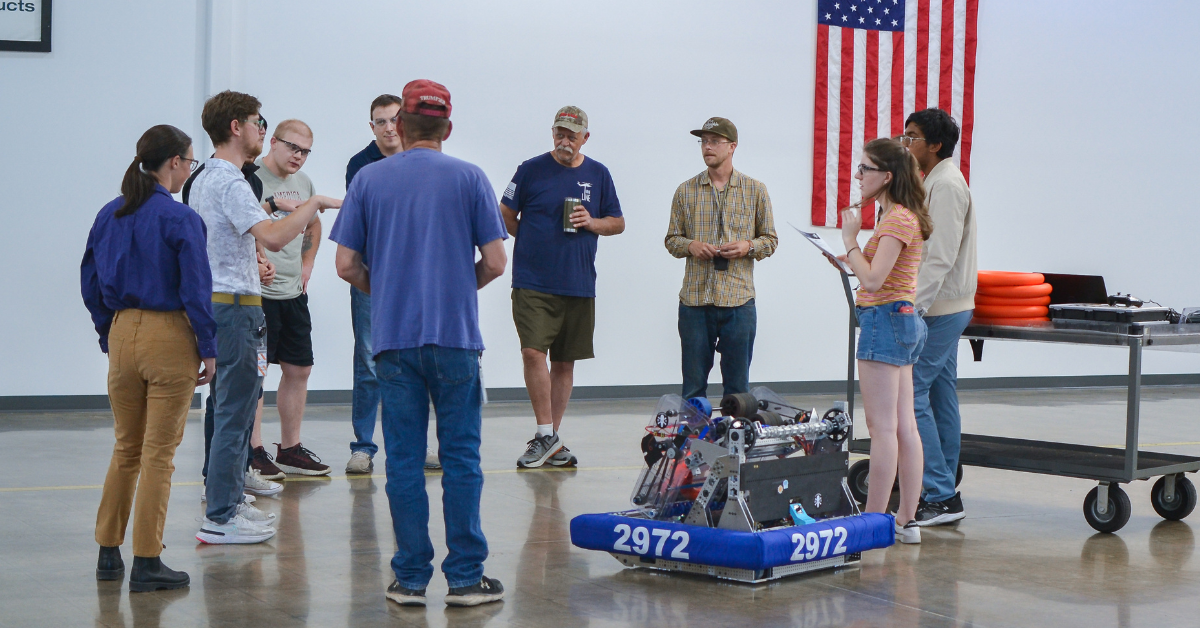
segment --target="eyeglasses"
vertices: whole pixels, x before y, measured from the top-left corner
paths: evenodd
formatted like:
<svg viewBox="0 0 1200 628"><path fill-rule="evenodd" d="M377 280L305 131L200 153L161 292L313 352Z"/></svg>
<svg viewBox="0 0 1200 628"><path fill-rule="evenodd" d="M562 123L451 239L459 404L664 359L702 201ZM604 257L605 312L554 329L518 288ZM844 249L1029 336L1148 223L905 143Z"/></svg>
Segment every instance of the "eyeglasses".
<svg viewBox="0 0 1200 628"><path fill-rule="evenodd" d="M292 152L298 154L303 158L306 158L313 151L310 149L306 149L280 138L273 138L282 143Z"/></svg>
<svg viewBox="0 0 1200 628"><path fill-rule="evenodd" d="M911 146L912 142L917 141L927 141L926 138L909 136L905 135L902 135L895 138L902 146L907 147Z"/></svg>
<svg viewBox="0 0 1200 628"><path fill-rule="evenodd" d="M268 124L266 120L260 116L258 120L254 121L246 120L243 122L257 126L261 133L265 133L268 127Z"/></svg>
<svg viewBox="0 0 1200 628"><path fill-rule="evenodd" d="M858 166L857 171L859 175L864 175L866 171L882 172L886 172L886 170L881 168L869 166L865 164L861 163Z"/></svg>
<svg viewBox="0 0 1200 628"><path fill-rule="evenodd" d="M386 118L374 119L371 123L373 127L384 128L389 123L394 126L398 125L398 115L390 118Z"/></svg>
<svg viewBox="0 0 1200 628"><path fill-rule="evenodd" d="M189 169L192 173L198 168L201 162L198 160L184 157L180 155L180 159L184 161L189 162Z"/></svg>
<svg viewBox="0 0 1200 628"><path fill-rule="evenodd" d="M697 141L700 146L710 146L715 147L722 144L728 144L732 142L722 139L699 139Z"/></svg>

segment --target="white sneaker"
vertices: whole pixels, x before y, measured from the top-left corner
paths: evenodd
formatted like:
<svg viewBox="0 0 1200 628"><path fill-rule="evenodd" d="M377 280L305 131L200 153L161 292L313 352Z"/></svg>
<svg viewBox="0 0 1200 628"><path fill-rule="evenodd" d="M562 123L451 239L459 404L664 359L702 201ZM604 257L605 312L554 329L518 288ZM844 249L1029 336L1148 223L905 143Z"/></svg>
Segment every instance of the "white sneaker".
<svg viewBox="0 0 1200 628"><path fill-rule="evenodd" d="M241 515L236 515L225 524L218 524L205 517L199 531L196 535L197 540L206 544L250 544L263 542L273 537L276 532L272 527L259 525L249 521Z"/></svg>
<svg viewBox="0 0 1200 628"><path fill-rule="evenodd" d="M283 489L283 484L267 480L262 477L257 469L252 469L246 472L244 484L244 490L259 495L268 496L280 493Z"/></svg>
<svg viewBox="0 0 1200 628"><path fill-rule="evenodd" d="M265 512L244 501L238 505L236 513L251 522L263 526L272 526L276 519L276 514Z"/></svg>
<svg viewBox="0 0 1200 628"><path fill-rule="evenodd" d="M353 451L345 469L345 473L350 474L369 474L373 469L373 462L371 457L366 451Z"/></svg>
<svg viewBox="0 0 1200 628"><path fill-rule="evenodd" d="M895 522L895 529L896 540L903 544L921 544L921 529L915 519L902 526Z"/></svg>
<svg viewBox="0 0 1200 628"><path fill-rule="evenodd" d="M424 469L441 469L441 465L437 453L428 448L427 451L424 464Z"/></svg>

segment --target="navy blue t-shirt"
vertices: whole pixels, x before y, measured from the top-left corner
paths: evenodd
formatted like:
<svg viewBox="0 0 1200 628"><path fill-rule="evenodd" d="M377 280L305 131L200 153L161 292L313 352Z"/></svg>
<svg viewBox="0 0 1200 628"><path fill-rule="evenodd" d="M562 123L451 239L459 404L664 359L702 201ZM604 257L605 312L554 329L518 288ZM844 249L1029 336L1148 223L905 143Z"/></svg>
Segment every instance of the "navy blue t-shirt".
<svg viewBox="0 0 1200 628"><path fill-rule="evenodd" d="M565 198L577 198L595 219L623 215L610 173L603 164L586 157L578 167L570 168L559 164L549 152L521 163L506 189L501 202L520 216L520 225L516 239L513 258L513 288L522 288L555 295L595 298L595 263L598 235L583 228L571 234L563 231L563 207Z"/></svg>

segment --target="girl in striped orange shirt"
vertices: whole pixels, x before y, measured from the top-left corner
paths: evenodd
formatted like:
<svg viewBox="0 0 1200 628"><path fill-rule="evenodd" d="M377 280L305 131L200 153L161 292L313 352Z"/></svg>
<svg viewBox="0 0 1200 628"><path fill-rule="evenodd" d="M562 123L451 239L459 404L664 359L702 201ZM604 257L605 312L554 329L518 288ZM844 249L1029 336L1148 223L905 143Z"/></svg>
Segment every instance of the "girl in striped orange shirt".
<svg viewBox="0 0 1200 628"><path fill-rule="evenodd" d="M867 512L885 512L894 481L898 474L901 498L896 515L896 536L903 543L920 543L920 529L914 522L923 476L923 455L913 407L912 365L916 362L927 334L925 325L913 308L923 243L934 229L925 204L925 193L916 160L894 139L876 139L866 144L856 178L860 184L864 204L873 199L879 202L881 209L875 232L862 249L856 241L862 222L859 212L849 207L842 211L842 237L848 253L840 258L852 268L860 283L855 304L860 330L857 354L866 421L872 439Z"/></svg>

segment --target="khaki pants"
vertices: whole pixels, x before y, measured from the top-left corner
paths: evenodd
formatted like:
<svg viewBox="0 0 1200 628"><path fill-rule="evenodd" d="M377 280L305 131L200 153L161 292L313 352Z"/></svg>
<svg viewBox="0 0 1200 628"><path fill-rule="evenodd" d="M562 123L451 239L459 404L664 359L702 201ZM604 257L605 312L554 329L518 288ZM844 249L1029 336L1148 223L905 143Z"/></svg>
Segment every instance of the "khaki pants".
<svg viewBox="0 0 1200 628"><path fill-rule="evenodd" d="M140 557L160 556L176 448L182 440L186 420L195 389L200 363L194 332L183 310L168 312L128 309L117 313L110 329L108 391L114 417L115 444L97 516L96 539L100 546L122 546L136 491L133 531L133 555Z"/></svg>

